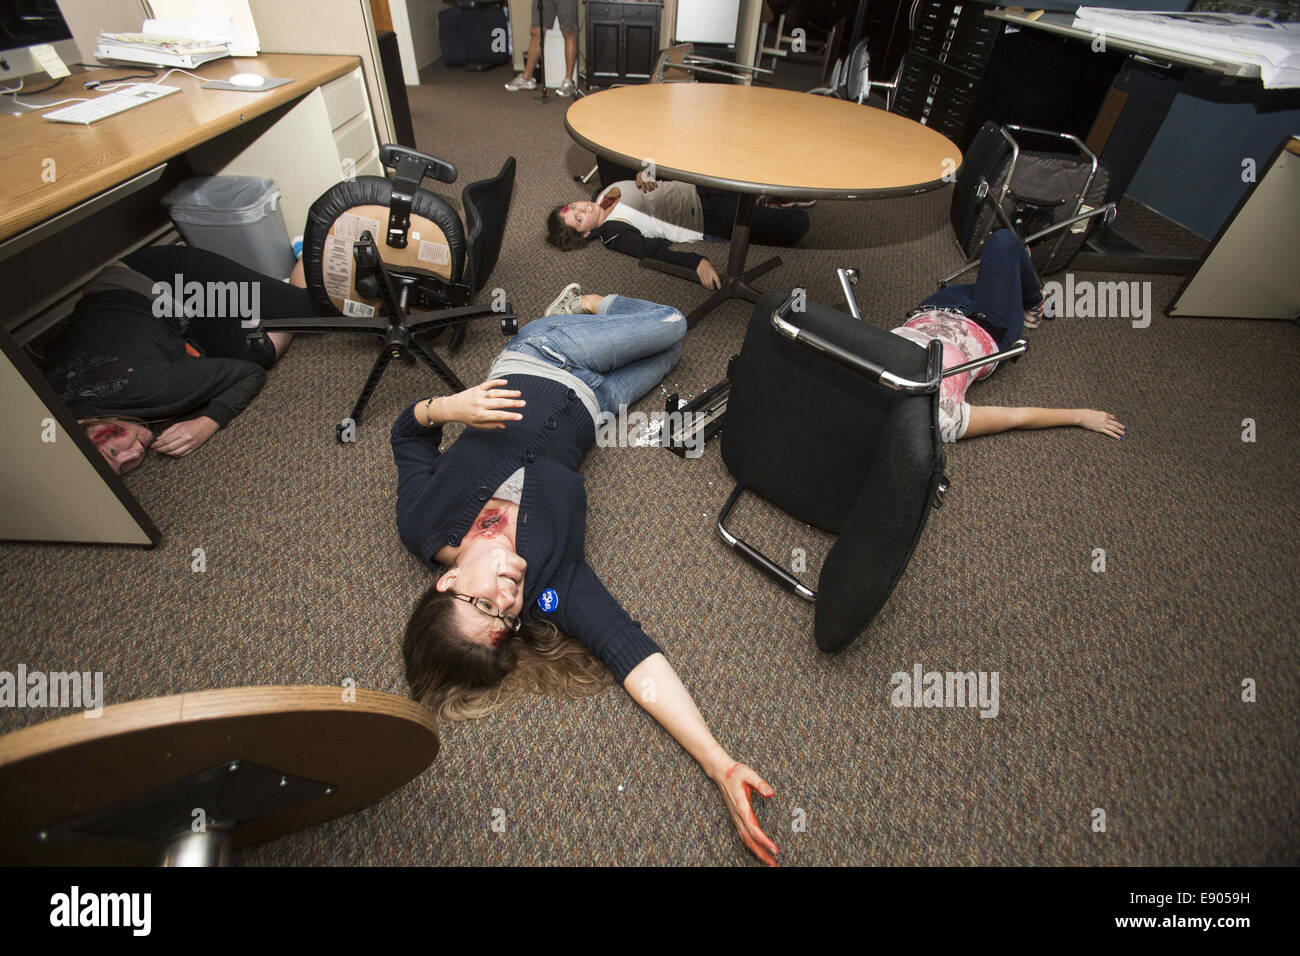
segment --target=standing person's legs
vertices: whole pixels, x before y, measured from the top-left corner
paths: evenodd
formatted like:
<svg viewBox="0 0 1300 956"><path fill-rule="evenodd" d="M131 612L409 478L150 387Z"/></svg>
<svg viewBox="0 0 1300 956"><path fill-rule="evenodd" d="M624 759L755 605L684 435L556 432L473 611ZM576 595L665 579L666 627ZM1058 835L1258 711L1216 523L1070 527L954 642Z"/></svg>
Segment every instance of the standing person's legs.
<svg viewBox="0 0 1300 956"><path fill-rule="evenodd" d="M563 35L566 65L564 79L569 81L574 75L577 63L578 43L578 0L557 0L557 12L560 28Z"/></svg>
<svg viewBox="0 0 1300 956"><path fill-rule="evenodd" d="M530 35L524 70L521 76L524 81L533 79L537 64L541 54L542 36L545 28L542 23L548 25L555 17L555 0L543 0L540 21L537 0L529 0L530 6Z"/></svg>
<svg viewBox="0 0 1300 956"><path fill-rule="evenodd" d="M578 37L576 32L563 32L564 41L565 59L566 64L564 78L572 80L575 74L577 64L578 44Z"/></svg>
<svg viewBox="0 0 1300 956"><path fill-rule="evenodd" d="M635 402L658 383L678 361L687 325L681 313L673 307L617 295L608 295L601 300L596 314L546 316L529 323L507 345L506 350L526 351L568 370L592 388L603 411L617 412L619 406Z"/></svg>

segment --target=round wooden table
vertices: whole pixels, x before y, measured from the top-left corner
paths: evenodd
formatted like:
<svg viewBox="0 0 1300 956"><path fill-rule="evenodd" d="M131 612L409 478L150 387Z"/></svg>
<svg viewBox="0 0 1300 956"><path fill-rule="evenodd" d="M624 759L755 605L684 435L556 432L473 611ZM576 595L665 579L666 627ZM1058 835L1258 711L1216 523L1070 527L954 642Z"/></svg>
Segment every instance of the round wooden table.
<svg viewBox="0 0 1300 956"><path fill-rule="evenodd" d="M231 851L329 820L370 805L427 769L439 750L436 716L411 700L372 690L332 686L261 686L197 692L108 706L96 718L77 713L0 736L0 865L74 865L205 864L225 862Z"/></svg>
<svg viewBox="0 0 1300 956"><path fill-rule="evenodd" d="M566 112L566 129L577 142L601 156L638 170L653 162L656 176L740 193L727 268L721 288L687 317L689 325L734 296L756 302L761 294L749 282L782 262L778 256L745 270L754 197L855 199L914 194L937 188L954 177L962 154L948 138L912 120L871 107L829 97L760 87L705 83L674 83L621 87L595 93L573 103ZM694 272L643 259L643 264L698 282Z"/></svg>

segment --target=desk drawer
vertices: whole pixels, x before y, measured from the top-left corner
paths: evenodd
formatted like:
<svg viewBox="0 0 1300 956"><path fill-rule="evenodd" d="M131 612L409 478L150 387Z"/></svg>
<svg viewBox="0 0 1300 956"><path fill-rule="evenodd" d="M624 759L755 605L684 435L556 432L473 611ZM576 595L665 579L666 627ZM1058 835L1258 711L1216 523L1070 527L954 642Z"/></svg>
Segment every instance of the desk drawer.
<svg viewBox="0 0 1300 956"><path fill-rule="evenodd" d="M366 110L366 92L361 71L359 67L351 73L332 81L321 88L331 129L335 130Z"/></svg>
<svg viewBox="0 0 1300 956"><path fill-rule="evenodd" d="M959 138L969 117L978 81L952 66L934 63L909 52L905 59L893 108L896 113L906 116L931 127L955 140Z"/></svg>
<svg viewBox="0 0 1300 956"><path fill-rule="evenodd" d="M334 138L337 146L340 163L344 164L350 159L354 165L359 163L376 149L377 143L368 114L356 117L334 132Z"/></svg>

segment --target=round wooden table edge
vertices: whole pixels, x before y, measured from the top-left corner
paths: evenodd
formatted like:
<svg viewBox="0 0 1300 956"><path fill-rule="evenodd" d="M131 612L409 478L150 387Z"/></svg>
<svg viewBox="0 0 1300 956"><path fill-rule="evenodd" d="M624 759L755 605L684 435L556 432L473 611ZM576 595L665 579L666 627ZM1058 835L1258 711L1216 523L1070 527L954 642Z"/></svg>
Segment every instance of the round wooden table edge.
<svg viewBox="0 0 1300 956"><path fill-rule="evenodd" d="M39 754L84 743L92 739L174 724L287 711L355 710L406 720L423 726L435 738L435 755L441 748L438 719L433 712L410 699L383 691L328 685L255 685L181 693L110 705L97 717L89 717L83 712L37 723L0 736L0 769ZM344 700L345 689L355 694L355 701Z"/></svg>
<svg viewBox="0 0 1300 956"><path fill-rule="evenodd" d="M860 190L779 186L775 184L760 184L700 174L656 163L656 172L669 174L662 178L738 192L769 195L781 198L794 199L812 198L852 200L866 198L884 198L916 195L940 188L948 182L942 176L929 182L902 186ZM565 129L575 142L597 155L620 163L633 169L640 168L641 160L600 145L578 132L570 123L566 114Z"/></svg>

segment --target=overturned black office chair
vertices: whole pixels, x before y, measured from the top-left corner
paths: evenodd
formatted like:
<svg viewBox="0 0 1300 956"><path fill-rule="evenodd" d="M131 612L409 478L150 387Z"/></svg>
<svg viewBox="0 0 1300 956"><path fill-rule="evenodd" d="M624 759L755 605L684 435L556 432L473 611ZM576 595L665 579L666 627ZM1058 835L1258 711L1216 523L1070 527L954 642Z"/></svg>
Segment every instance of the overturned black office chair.
<svg viewBox="0 0 1300 956"><path fill-rule="evenodd" d="M337 184L318 198L309 211L304 238L303 261L308 294L321 317L261 320L260 331L357 333L381 336L384 344L348 417L336 426L336 437L344 442L360 422L364 409L391 359L419 357L454 393L467 387L432 347L432 339L448 331L452 350L460 345L467 321L489 317L500 319L502 335L513 335L519 325L508 303L497 297L487 303L473 304L474 295L482 290L498 258L513 192L516 163L510 156L496 176L469 184L462 193L466 227L446 200L420 187L425 177L452 184L459 174L453 164L402 146L381 146L379 160L394 171L393 179L363 175Z"/></svg>
<svg viewBox="0 0 1300 956"><path fill-rule="evenodd" d="M1109 188L1109 173L1096 156L1075 136L1043 129L985 122L968 148L956 176L950 217L958 247L969 262L939 282L941 287L977 266L984 241L1001 226L1012 230L1029 248L1033 264L1040 276L1063 270L1083 244L1091 227L1099 220L1108 225L1115 219L1116 204L1104 201ZM1054 149L1032 151L1024 147L1028 142L1051 143Z"/></svg>
<svg viewBox="0 0 1300 956"><path fill-rule="evenodd" d="M933 508L941 505L948 483L938 421L938 392L943 378L1024 354L1023 340L1008 350L944 371L942 346L936 340L926 348L821 304L810 302L798 312L799 296L769 293L754 308L742 348L729 365L730 392L721 440L721 458L737 483L716 521L720 537L746 560L791 591L815 604L815 640L820 649L833 653L848 645L871 623L905 569ZM727 519L746 489L802 521L839 536L823 563L815 591L727 528Z"/></svg>

